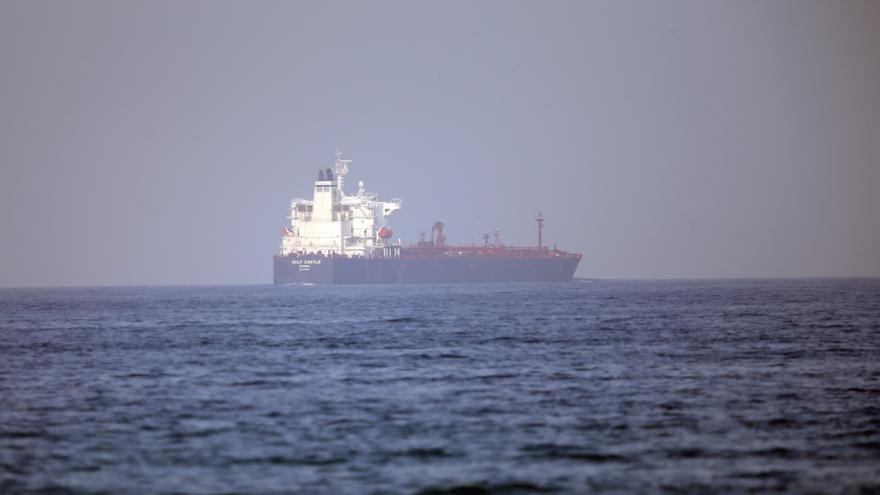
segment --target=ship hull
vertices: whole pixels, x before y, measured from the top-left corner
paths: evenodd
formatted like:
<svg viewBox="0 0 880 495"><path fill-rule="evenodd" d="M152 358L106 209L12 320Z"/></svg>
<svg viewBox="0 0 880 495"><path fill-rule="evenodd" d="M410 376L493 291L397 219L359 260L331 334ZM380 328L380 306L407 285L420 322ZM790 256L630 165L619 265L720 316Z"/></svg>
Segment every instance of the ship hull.
<svg viewBox="0 0 880 495"><path fill-rule="evenodd" d="M520 258L460 257L404 258L385 259L381 258L358 258L303 256L274 256L273 280L275 284L379 284L402 283L475 283L498 282L544 282L567 281L572 279L580 258L575 256Z"/></svg>

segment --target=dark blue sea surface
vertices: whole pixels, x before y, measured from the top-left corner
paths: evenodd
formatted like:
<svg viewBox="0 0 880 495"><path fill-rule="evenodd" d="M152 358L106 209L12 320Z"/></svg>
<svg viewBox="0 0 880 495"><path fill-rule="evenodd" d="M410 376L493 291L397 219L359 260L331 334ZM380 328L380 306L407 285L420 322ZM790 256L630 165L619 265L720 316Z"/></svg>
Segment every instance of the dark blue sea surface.
<svg viewBox="0 0 880 495"><path fill-rule="evenodd" d="M668 281L578 281L560 284L394 286L0 289L0 493L457 493L863 493L880 491L880 280L860 280Z"/></svg>

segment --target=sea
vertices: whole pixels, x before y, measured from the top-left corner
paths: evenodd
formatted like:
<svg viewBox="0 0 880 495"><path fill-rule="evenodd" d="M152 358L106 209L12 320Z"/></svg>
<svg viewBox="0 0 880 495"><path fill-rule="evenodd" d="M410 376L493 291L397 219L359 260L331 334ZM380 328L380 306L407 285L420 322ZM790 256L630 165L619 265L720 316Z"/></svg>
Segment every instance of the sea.
<svg viewBox="0 0 880 495"><path fill-rule="evenodd" d="M880 279L818 279L814 280L578 281L554 284L160 287L0 289L0 493L65 494L300 494L737 493L880 493Z"/></svg>

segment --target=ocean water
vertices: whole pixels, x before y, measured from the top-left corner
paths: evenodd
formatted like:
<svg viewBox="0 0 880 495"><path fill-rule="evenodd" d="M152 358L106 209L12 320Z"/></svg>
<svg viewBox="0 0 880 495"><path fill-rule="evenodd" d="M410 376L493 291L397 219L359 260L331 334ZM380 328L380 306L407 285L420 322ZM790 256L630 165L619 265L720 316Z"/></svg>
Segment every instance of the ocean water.
<svg viewBox="0 0 880 495"><path fill-rule="evenodd" d="M481 493L877 493L880 489L880 280L761 280L753 281L577 281L562 284L393 286L20 289L0 291L0 493L347 493L456 494Z"/></svg>

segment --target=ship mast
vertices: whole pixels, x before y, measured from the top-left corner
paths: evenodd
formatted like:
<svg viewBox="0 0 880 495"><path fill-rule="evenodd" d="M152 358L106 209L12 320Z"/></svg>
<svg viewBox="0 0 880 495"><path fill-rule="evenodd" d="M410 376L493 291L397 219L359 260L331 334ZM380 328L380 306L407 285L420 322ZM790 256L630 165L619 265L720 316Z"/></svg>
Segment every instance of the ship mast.
<svg viewBox="0 0 880 495"><path fill-rule="evenodd" d="M540 211L538 215L535 219L538 225L538 249L541 250L542 248L542 232L545 219Z"/></svg>
<svg viewBox="0 0 880 495"><path fill-rule="evenodd" d="M338 147L334 153L336 159L334 165L334 171L337 182L337 190L342 198L344 195L344 176L349 172L349 165L352 160L341 160L342 152Z"/></svg>

